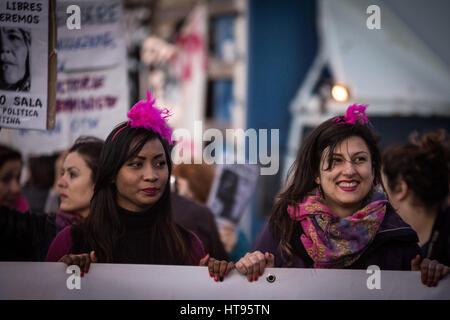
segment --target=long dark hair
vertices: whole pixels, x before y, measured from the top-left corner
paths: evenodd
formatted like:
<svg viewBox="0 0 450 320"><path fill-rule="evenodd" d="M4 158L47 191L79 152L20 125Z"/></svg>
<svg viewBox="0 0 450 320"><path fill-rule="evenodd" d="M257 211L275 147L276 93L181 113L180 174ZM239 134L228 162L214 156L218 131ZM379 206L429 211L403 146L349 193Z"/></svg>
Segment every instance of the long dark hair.
<svg viewBox="0 0 450 320"><path fill-rule="evenodd" d="M275 200L269 221L269 227L275 237L280 240L280 246L283 258L292 263L293 248L291 242L294 230L295 221L290 218L287 212L288 205L293 205L300 201L318 186L314 180L319 176L322 155L324 150L329 146L328 159L328 170L332 167L333 153L338 144L349 137L356 136L361 137L367 145L371 154L372 166L374 174L374 184L381 182L380 173L380 151L378 145L378 138L367 125L361 124L337 123L333 119L329 119L314 129L307 137L299 150L295 161L289 170L285 187L279 194Z"/></svg>
<svg viewBox="0 0 450 320"><path fill-rule="evenodd" d="M155 132L141 128L133 128L123 122L111 132L106 141L101 153L99 167L90 208L90 213L86 221L86 233L88 246L93 249L99 262L114 262L114 250L122 234L123 230L119 218L119 210L116 199L116 187L114 181L121 167L129 160L136 157L147 141L157 139L161 142L165 152L170 177L172 165L167 141ZM170 201L170 184L168 180L161 198L149 209L155 220L149 233L152 250L151 254L155 263L164 264L186 264L189 258L188 249L189 240L186 232L173 221Z"/></svg>

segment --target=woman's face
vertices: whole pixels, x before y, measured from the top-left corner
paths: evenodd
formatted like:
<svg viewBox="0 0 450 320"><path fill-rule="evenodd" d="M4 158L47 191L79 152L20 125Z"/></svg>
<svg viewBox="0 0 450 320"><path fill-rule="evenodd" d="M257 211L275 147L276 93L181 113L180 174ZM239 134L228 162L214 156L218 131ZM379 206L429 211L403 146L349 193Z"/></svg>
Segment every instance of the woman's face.
<svg viewBox="0 0 450 320"><path fill-rule="evenodd" d="M18 28L2 27L0 30L0 62L2 81L8 85L13 85L25 77L26 70L26 61L28 54L28 49L23 34Z"/></svg>
<svg viewBox="0 0 450 320"><path fill-rule="evenodd" d="M323 151L320 166L320 175L316 179L316 183L320 184L325 195L325 202L332 212L340 216L339 212L347 212L343 215L348 216L358 210L364 197L368 194L373 184L374 178L371 155L369 150L364 140L356 135L343 141L336 146L332 158L332 166L328 171L328 157L329 147Z"/></svg>
<svg viewBox="0 0 450 320"><path fill-rule="evenodd" d="M91 178L91 174L92 172L81 155L77 152L70 152L67 156L64 161L61 175L57 183L60 194L61 203L60 208L63 211L76 213L85 218L89 213L90 202L93 195L94 184Z"/></svg>
<svg viewBox="0 0 450 320"><path fill-rule="evenodd" d="M117 198L117 202L119 206L127 210L135 212L141 212L146 210L153 206L161 197L168 182L169 177L169 173L167 161L164 149L159 139L152 139L146 143L135 158L128 161L121 167L116 177Z"/></svg>
<svg viewBox="0 0 450 320"><path fill-rule="evenodd" d="M6 161L0 169L0 205L8 206L9 207L13 207L16 201L20 194L21 190L20 181L20 177L22 166L22 162L19 160L10 160Z"/></svg>

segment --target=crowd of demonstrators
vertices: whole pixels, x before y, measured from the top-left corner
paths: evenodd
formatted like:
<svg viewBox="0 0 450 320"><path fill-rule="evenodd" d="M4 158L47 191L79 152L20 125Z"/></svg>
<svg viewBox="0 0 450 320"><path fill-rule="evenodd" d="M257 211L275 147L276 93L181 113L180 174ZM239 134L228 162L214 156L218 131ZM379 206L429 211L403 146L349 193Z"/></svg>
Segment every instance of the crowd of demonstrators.
<svg viewBox="0 0 450 320"><path fill-rule="evenodd" d="M383 183L391 203L403 220L415 230L419 239L419 243L426 258L438 261L446 265L450 265L450 209L447 199L449 192L449 181L450 145L444 129L428 133L419 138L415 135L411 136L411 143L389 146L384 151L382 173Z"/></svg>
<svg viewBox="0 0 450 320"><path fill-rule="evenodd" d="M171 130L167 125L165 118L166 112L154 107L154 99L148 94L147 101L139 101L128 113L129 121L118 125L108 136L101 153L98 172L87 218L79 224L68 226L57 235L49 249L46 261L62 261L68 264L77 264L84 273L88 272L91 262L140 264L207 265L215 277L223 279L226 273L233 267L232 263L218 260L205 253L202 243L196 234L176 223L173 217L172 204L170 200L170 179L172 168L169 147L171 143Z"/></svg>
<svg viewBox="0 0 450 320"><path fill-rule="evenodd" d="M156 108L149 92L147 100L138 102L128 113L129 121L121 123L112 130L105 141L90 137L79 138L69 150L60 154L54 165L58 176L48 194L46 206L55 208L45 215L31 210L21 192L20 179L22 161L20 152L0 145L0 261L47 261L78 265L85 274L93 262L112 263L183 265L207 266L209 275L220 282L234 267L250 281L256 281L266 267L361 269L376 265L383 270L420 270L422 283L432 286L449 273L450 221L447 200L449 193L449 145L444 131L430 133L408 144L391 146L381 155L376 136L365 114L366 106L350 105L345 115L329 119L313 130L301 145L284 187L276 197L268 223L259 236L252 251L233 259L230 246L224 246L212 212L205 206L214 175L211 167L173 166L170 155L171 131L166 122L168 111ZM171 188L171 175L176 181Z"/></svg>
<svg viewBox="0 0 450 320"><path fill-rule="evenodd" d="M103 141L93 137L80 137L69 150L62 167L62 171L58 176L58 183L61 193L62 201L58 211L46 214L34 211L19 212L13 206L2 203L0 210L0 261L43 261L51 242L64 227L81 220L88 215L89 203L93 193L94 180L98 167L99 156L103 145ZM18 185L18 177L16 173L14 183Z"/></svg>
<svg viewBox="0 0 450 320"><path fill-rule="evenodd" d="M419 240L415 231L401 219L387 199L381 187L381 155L377 144L378 139L373 133L365 113L366 106L353 105L348 108L345 116L340 116L327 120L313 130L302 144L288 177L287 185L277 197L268 224L257 241L254 252L248 253L236 263L236 269L251 281L262 275L265 267L334 268L366 269L371 265L376 265L382 270L420 270L423 283L434 287L439 280L449 272L449 268L437 262L424 258L418 244Z"/></svg>

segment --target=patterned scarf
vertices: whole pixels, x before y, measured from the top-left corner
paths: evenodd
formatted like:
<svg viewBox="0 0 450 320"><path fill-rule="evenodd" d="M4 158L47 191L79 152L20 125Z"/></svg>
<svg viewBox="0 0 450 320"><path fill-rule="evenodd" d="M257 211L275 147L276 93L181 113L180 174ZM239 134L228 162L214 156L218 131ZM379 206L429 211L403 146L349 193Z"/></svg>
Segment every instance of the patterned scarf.
<svg viewBox="0 0 450 320"><path fill-rule="evenodd" d="M378 185L374 190L374 195L367 205L350 216L343 218L336 217L324 203L318 190L313 194L305 198L303 202L287 208L288 213L293 220L300 221L304 234L301 235L301 241L307 252L314 262L314 268L343 268L349 266L358 259L373 240L386 212L386 205L387 201L381 188Z"/></svg>

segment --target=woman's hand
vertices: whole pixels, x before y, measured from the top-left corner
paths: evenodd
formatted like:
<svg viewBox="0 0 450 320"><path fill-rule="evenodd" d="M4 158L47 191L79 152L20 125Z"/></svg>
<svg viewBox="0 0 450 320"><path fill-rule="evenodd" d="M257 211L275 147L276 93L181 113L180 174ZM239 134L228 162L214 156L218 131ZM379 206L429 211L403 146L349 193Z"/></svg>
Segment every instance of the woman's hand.
<svg viewBox="0 0 450 320"><path fill-rule="evenodd" d="M258 276L262 276L266 267L274 267L274 255L268 252L263 255L260 251L256 251L252 253L248 253L236 263L236 268L239 272L247 277L249 282L257 281Z"/></svg>
<svg viewBox="0 0 450 320"><path fill-rule="evenodd" d="M437 260L432 260L426 259L420 260L420 255L417 255L411 262L411 271L421 271L421 277L422 283L429 287L433 287L437 285L438 281L443 278L450 273L449 267L439 263Z"/></svg>
<svg viewBox="0 0 450 320"><path fill-rule="evenodd" d="M81 273L80 271L80 276L83 277L84 273L88 273L91 262L92 263L98 262L97 261L94 250L93 252L92 250L90 254L69 254L62 257L58 262L63 262L67 265L76 265L80 267Z"/></svg>
<svg viewBox="0 0 450 320"><path fill-rule="evenodd" d="M208 270L211 278L213 276L215 281L223 281L224 277L228 275L230 271L234 269L234 264L233 262L229 262L225 260L220 261L210 257L208 253L204 258L201 259L199 265L202 266L208 266Z"/></svg>

